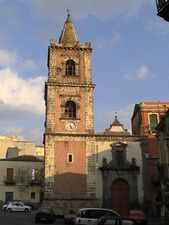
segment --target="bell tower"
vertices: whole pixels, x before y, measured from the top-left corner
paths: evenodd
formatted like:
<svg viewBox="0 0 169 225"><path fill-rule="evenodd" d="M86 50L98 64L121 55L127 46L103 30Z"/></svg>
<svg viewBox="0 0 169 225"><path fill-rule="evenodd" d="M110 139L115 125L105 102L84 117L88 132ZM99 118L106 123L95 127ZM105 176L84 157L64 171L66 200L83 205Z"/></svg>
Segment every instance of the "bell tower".
<svg viewBox="0 0 169 225"><path fill-rule="evenodd" d="M59 41L51 41L48 50L48 79L45 85L45 92L46 114L44 139L45 149L45 185L44 204L52 206L61 213L63 213L65 208L73 208L75 209L84 206L90 206L95 205L96 195L96 179L95 156L94 118L93 105L93 91L95 86L92 81L91 66L91 55L92 49L90 43L80 44L78 40L77 34L69 13L68 13Z"/></svg>

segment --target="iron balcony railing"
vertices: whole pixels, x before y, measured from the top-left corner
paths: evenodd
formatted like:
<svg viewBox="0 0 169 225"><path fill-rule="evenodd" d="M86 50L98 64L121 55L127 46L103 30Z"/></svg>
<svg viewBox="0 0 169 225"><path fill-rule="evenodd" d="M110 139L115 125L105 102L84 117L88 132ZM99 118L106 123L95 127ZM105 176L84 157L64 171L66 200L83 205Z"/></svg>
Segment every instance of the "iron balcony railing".
<svg viewBox="0 0 169 225"><path fill-rule="evenodd" d="M156 0L157 8L158 12L162 10L169 4L169 0Z"/></svg>
<svg viewBox="0 0 169 225"><path fill-rule="evenodd" d="M157 10L157 15L161 17L165 20L169 22L169 0L156 0Z"/></svg>

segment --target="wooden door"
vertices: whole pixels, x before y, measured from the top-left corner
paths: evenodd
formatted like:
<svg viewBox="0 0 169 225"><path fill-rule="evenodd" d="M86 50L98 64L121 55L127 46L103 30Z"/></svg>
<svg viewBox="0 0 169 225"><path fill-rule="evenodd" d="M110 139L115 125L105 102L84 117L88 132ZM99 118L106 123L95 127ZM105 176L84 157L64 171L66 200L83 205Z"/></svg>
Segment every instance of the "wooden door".
<svg viewBox="0 0 169 225"><path fill-rule="evenodd" d="M125 216L129 215L129 186L127 182L123 180L116 180L112 185L112 208L116 210L120 215Z"/></svg>

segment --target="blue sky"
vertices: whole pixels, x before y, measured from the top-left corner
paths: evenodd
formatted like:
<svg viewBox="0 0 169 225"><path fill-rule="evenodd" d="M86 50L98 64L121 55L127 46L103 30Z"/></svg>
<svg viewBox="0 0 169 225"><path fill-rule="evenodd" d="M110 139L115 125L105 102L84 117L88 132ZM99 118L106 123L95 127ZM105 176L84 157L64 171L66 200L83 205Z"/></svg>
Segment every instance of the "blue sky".
<svg viewBox="0 0 169 225"><path fill-rule="evenodd" d="M80 43L91 42L93 48L92 57L92 71L93 81L96 85L94 92L95 131L103 131L108 128L114 119L115 111L121 123L130 131L131 118L134 106L134 104L146 101L168 101L169 66L168 65L169 43L169 24L156 15L156 7L155 0L62 0L0 0L0 135L18 136L24 140L31 140L41 145L44 131L44 84L47 79L47 51L50 39L59 39L63 26L67 16L67 9L69 9Z"/></svg>

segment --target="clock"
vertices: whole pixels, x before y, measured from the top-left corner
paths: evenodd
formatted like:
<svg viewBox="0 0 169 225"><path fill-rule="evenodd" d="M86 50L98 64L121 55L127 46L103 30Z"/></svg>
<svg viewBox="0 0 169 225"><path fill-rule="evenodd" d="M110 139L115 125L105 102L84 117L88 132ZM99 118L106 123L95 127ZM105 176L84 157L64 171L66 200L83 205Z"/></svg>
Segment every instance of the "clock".
<svg viewBox="0 0 169 225"><path fill-rule="evenodd" d="M66 122L65 126L66 130L71 131L75 130L76 128L77 127L75 122L73 121L70 121Z"/></svg>

